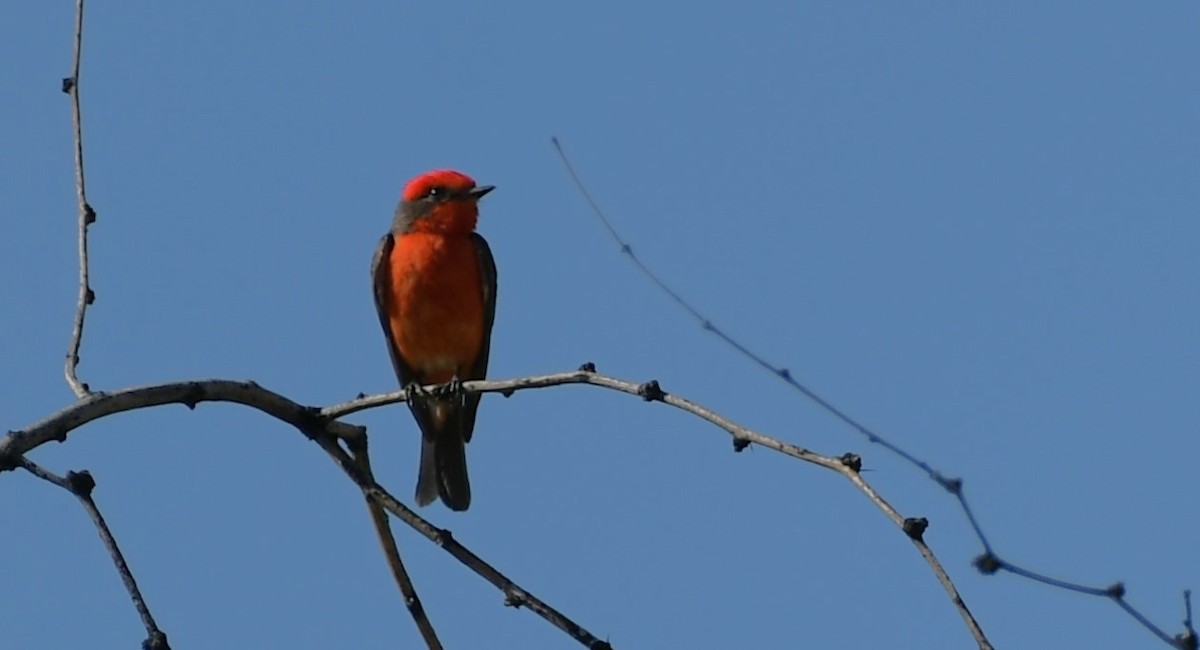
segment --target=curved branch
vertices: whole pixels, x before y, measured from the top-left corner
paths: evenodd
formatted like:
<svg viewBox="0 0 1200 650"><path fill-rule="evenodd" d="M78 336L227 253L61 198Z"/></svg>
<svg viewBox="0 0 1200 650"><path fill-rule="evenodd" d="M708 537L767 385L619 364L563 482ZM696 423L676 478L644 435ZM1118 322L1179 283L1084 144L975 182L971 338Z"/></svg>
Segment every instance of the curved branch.
<svg viewBox="0 0 1200 650"><path fill-rule="evenodd" d="M228 402L248 406L290 424L319 445L360 488L372 507L377 504L438 545L504 593L506 605L526 607L591 650L612 650L607 643L520 586L455 540L449 530L438 528L402 504L383 488L338 443L344 439L352 448L365 444L365 429L327 417L317 408L302 405L254 383L214 379L137 387L106 393L94 393L42 420L21 430L11 431L0 439L0 473L23 465L25 453L52 440L65 441L70 433L89 422L118 413L167 404L183 404L191 408L204 401ZM402 394L399 399L386 400L375 405L403 400Z"/></svg>
<svg viewBox="0 0 1200 650"><path fill-rule="evenodd" d="M703 330L711 333L727 346L749 361L763 369L863 436L869 443L879 445L920 470L930 479L954 497L984 551L975 561L976 568L988 576L999 570L1005 570L1025 578L1061 589L1112 599L1136 621L1161 640L1172 643L1171 636L1124 600L1123 595L1114 597L1110 588L1088 586L1042 575L999 559L989 539L975 514L965 493L963 479L946 475L929 463L865 425L795 377L788 368L774 363L716 324L666 282L635 253L633 247L617 230L586 187L557 137L551 137L551 142L565 171L585 202L624 256L656 287L695 321ZM1185 623L1185 631L1175 638L1196 640L1189 623Z"/></svg>
<svg viewBox="0 0 1200 650"><path fill-rule="evenodd" d="M9 468L4 458L15 458L50 440L64 440L69 432L91 421L114 413L169 403L182 403L192 407L203 401L227 401L250 406L290 424L322 446L369 497L503 591L510 604L525 605L590 648L608 647L600 640L520 588L451 538L450 532L433 526L384 490L336 443L336 437L361 445L365 429L339 421L352 413L406 400L403 391L363 397L321 409L304 406L251 382L208 380L133 388L89 397L25 429L11 432L0 441L0 471ZM735 452L753 443L836 472L845 477L889 518L913 543L947 593L981 650L993 648L940 562L922 538L928 523L922 518L905 518L860 476L861 460L855 453L836 457L823 455L748 429L701 405L663 391L656 381L641 384L597 374L589 363L577 371L493 381L469 381L462 385L469 392L498 392L508 396L516 391L570 384L588 384L636 396L644 400L664 402L714 424L733 436Z"/></svg>
<svg viewBox="0 0 1200 650"><path fill-rule="evenodd" d="M905 518L858 474L862 461L854 454L837 457L825 456L756 432L740 425L697 403L662 391L656 382L639 384L597 374L586 367L574 372L520 378L498 381L473 381L463 383L464 389L473 392L498 392L508 395L518 390L540 388L568 384L589 384L640 397L648 401L661 401L705 420L728 432L734 439L735 451L741 451L747 444L756 444L839 473L848 479L899 528L910 538L944 589L981 649L993 648L965 603L946 570L922 538L925 525L915 526L912 522L925 521ZM403 390L380 395L368 396L323 409L322 416L337 418L373 407L404 401Z"/></svg>
<svg viewBox="0 0 1200 650"><path fill-rule="evenodd" d="M0 471L7 468L4 458L16 458L41 445L53 440L64 442L69 433L92 421L121 412L169 404L182 404L192 408L202 402L211 401L235 403L251 407L294 426L307 435L323 430L330 435L347 439L359 438L365 434L365 428L340 422L324 422L316 408L304 406L253 382L212 379L142 386L103 393L93 393L50 416L21 430L12 431L0 440Z"/></svg>

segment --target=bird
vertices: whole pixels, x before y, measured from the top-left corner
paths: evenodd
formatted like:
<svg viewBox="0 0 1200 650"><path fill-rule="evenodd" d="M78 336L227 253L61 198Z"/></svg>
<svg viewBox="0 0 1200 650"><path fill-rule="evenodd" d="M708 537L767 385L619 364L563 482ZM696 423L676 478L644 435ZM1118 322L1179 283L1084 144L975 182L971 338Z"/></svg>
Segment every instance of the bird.
<svg viewBox="0 0 1200 650"><path fill-rule="evenodd" d="M471 439L481 395L463 393L461 381L485 379L496 306L497 268L487 241L476 231L479 200L494 189L492 185L478 186L470 176L454 170L438 169L420 175L406 183L389 232L381 238L372 261L373 296L393 366L422 437L415 502L422 507L439 497L450 510L466 511L472 501L464 447ZM425 391L422 385L445 384L442 390Z"/></svg>

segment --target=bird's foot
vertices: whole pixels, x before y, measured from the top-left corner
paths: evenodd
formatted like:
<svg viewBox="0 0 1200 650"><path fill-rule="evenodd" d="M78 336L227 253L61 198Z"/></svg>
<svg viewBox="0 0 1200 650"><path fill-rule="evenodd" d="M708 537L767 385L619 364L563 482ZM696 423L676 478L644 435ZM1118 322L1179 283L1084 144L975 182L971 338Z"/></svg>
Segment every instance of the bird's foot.
<svg viewBox="0 0 1200 650"><path fill-rule="evenodd" d="M428 399L432 395L418 382L411 382L404 387L403 391L407 402L411 404Z"/></svg>
<svg viewBox="0 0 1200 650"><path fill-rule="evenodd" d="M449 382L435 389L435 394L438 398L447 399L454 401L460 401L465 394L462 382L457 375L454 375Z"/></svg>

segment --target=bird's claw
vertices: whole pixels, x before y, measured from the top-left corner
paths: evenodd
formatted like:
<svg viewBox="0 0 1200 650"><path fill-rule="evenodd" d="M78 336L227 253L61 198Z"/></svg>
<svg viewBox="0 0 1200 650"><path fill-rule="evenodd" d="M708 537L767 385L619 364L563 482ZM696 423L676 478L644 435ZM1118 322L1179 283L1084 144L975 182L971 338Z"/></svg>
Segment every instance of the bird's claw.
<svg viewBox="0 0 1200 650"><path fill-rule="evenodd" d="M430 395L419 382L411 382L404 387L403 391L406 399L410 404L420 400L427 399Z"/></svg>
<svg viewBox="0 0 1200 650"><path fill-rule="evenodd" d="M456 374L445 384L435 389L437 397L444 399L452 399L456 400L460 399L465 393L462 382Z"/></svg>

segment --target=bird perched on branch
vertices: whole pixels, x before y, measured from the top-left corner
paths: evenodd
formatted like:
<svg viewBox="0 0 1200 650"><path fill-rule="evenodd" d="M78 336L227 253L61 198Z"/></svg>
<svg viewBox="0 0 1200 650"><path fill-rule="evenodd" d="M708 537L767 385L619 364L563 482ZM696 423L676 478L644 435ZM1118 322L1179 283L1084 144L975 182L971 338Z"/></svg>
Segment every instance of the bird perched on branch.
<svg viewBox="0 0 1200 650"><path fill-rule="evenodd" d="M480 394L464 394L460 381L485 378L495 311L497 284L496 266L487 242L475 230L478 217L478 200L495 188L477 185L471 177L453 170L435 170L414 178L405 186L390 232L381 239L371 266L376 306L396 374L408 397L408 405L421 431L422 443L415 501L423 507L438 497L453 511L467 510L471 499L464 445L471 440ZM448 384L443 390L428 392L420 387L429 384Z"/></svg>

